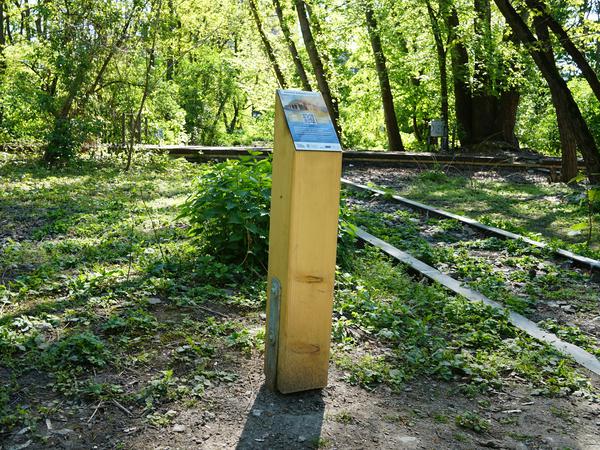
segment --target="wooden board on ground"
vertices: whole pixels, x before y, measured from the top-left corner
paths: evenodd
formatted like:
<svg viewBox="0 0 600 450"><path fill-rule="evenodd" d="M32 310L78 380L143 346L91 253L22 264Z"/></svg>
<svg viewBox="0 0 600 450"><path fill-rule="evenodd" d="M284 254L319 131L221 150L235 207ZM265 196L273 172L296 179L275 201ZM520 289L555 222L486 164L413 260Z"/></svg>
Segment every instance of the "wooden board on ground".
<svg viewBox="0 0 600 450"><path fill-rule="evenodd" d="M531 336L553 346L562 353L571 357L579 364L600 376L600 362L595 356L579 347L560 339L555 335L540 328L534 322L519 314L505 308L497 302L490 299L482 294L463 285L458 281L393 246L357 227L357 234L359 238L377 247L394 258L409 266L426 277L442 285L472 302L479 301L508 314L510 322L516 327L524 331Z"/></svg>

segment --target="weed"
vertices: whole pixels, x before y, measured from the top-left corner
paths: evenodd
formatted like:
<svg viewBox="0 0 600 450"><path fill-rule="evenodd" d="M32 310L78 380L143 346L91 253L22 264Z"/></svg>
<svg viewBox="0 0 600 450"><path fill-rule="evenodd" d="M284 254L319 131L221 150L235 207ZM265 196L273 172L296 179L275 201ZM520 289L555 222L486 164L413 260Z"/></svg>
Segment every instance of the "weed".
<svg viewBox="0 0 600 450"><path fill-rule="evenodd" d="M540 327L549 331L557 335L561 339L585 349L600 358L600 346L597 341L597 340L585 334L576 326L559 324L556 320L551 319L547 319L538 323Z"/></svg>
<svg viewBox="0 0 600 450"><path fill-rule="evenodd" d="M341 411L332 418L338 423L347 424L345 425L350 424L354 422L354 419L351 414L347 411Z"/></svg>
<svg viewBox="0 0 600 450"><path fill-rule="evenodd" d="M475 431L475 432L480 433L484 432L488 430L490 425L489 421L480 417L477 413L468 411L463 414L460 414L455 417L455 422L457 426Z"/></svg>
<svg viewBox="0 0 600 450"><path fill-rule="evenodd" d="M46 363L63 368L68 367L80 368L103 367L110 361L110 353L106 347L105 343L95 335L89 332L84 332L75 334L69 336L52 345L48 350L46 356Z"/></svg>
<svg viewBox="0 0 600 450"><path fill-rule="evenodd" d="M444 424L448 423L449 419L448 416L442 413L436 413L433 418L435 422L439 423Z"/></svg>

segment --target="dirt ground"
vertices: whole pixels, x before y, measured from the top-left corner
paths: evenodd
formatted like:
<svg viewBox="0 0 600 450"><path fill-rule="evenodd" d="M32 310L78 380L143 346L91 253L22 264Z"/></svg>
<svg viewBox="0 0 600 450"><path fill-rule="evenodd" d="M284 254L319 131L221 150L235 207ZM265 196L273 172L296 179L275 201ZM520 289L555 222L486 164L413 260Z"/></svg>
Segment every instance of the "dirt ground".
<svg viewBox="0 0 600 450"><path fill-rule="evenodd" d="M43 445L32 443L28 436L31 430L17 430L0 448L4 450L55 448L60 449L147 449L164 450L187 449L298 449L320 448L337 449L472 449L485 448L508 449L600 449L600 401L575 394L569 398L549 398L541 396L518 380L490 396L469 398L459 392L459 383L447 383L424 379L408 383L402 392L394 393L382 385L372 392L343 382L344 374L332 365L327 389L289 395L272 394L263 386L262 359L259 354L235 364L240 377L235 383L224 383L207 390L203 399L195 405L171 404L166 414L174 419L168 426L157 428L144 423L138 411L125 411L116 404L94 405L64 405L60 416L49 415L45 425L37 429L37 433L47 436L47 442ZM455 422L455 416L471 410L491 423L487 432L477 432L460 427Z"/></svg>
<svg viewBox="0 0 600 450"><path fill-rule="evenodd" d="M579 391L565 397L545 397L514 373L502 373L503 388L483 394L472 394L462 379L444 383L423 376L408 382L396 393L383 384L371 390L349 384L345 373L332 362L330 366L329 384L326 389L284 396L269 392L263 387L262 352L254 350L247 355L237 350L229 350L210 362L212 370L236 374L235 379L212 381L200 398L165 401L156 408L163 422L157 425L148 420L149 411L140 403L121 403L109 396L103 401L63 396L52 390L53 379L36 367L18 380L20 388L11 398L11 405L24 405L33 411L29 416L42 418L0 435L0 450L47 449L130 449L134 450L219 449L452 449L565 449L600 450L600 398ZM161 343L160 336L185 315L197 323L206 318L206 311L216 310L220 318L243 321L246 329L256 329L264 325L264 316L257 312L242 315L218 303L208 303L202 314L191 314L192 307L173 307L166 299L154 298L148 309L163 327L149 331L153 339L147 343L155 352L147 364L121 365L122 372L94 372L95 381L119 385L126 395L147 385L160 369L166 368L180 341ZM380 354L378 343L362 342L360 350L363 354ZM488 424L485 430L476 431L466 418L474 417ZM0 380L10 380L10 369L0 365ZM600 379L587 373L598 392Z"/></svg>

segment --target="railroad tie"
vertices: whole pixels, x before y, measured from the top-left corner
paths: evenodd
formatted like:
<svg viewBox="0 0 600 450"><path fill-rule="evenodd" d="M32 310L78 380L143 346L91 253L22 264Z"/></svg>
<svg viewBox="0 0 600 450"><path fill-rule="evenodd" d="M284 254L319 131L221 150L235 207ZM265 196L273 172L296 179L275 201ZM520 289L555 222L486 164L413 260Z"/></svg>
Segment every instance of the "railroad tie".
<svg viewBox="0 0 600 450"><path fill-rule="evenodd" d="M455 293L460 295L472 302L481 302L503 312L508 314L511 324L525 332L534 338L549 344L562 353L572 357L578 364L600 376L600 361L593 355L581 348L560 339L554 334L548 332L538 327L536 323L490 299L478 292L463 285L458 281L408 254L401 250L357 227L356 233L359 238L371 244L430 279L444 286Z"/></svg>

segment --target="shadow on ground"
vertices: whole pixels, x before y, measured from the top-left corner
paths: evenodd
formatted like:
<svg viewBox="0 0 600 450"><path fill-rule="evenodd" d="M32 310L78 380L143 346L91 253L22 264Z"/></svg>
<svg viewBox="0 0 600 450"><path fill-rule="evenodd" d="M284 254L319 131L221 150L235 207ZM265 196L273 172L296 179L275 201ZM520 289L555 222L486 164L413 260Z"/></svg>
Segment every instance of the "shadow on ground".
<svg viewBox="0 0 600 450"><path fill-rule="evenodd" d="M258 394L247 417L236 449L292 448L314 448L319 446L320 438L324 417L325 404L320 390L311 391L304 393L283 395L271 392L263 384Z"/></svg>

